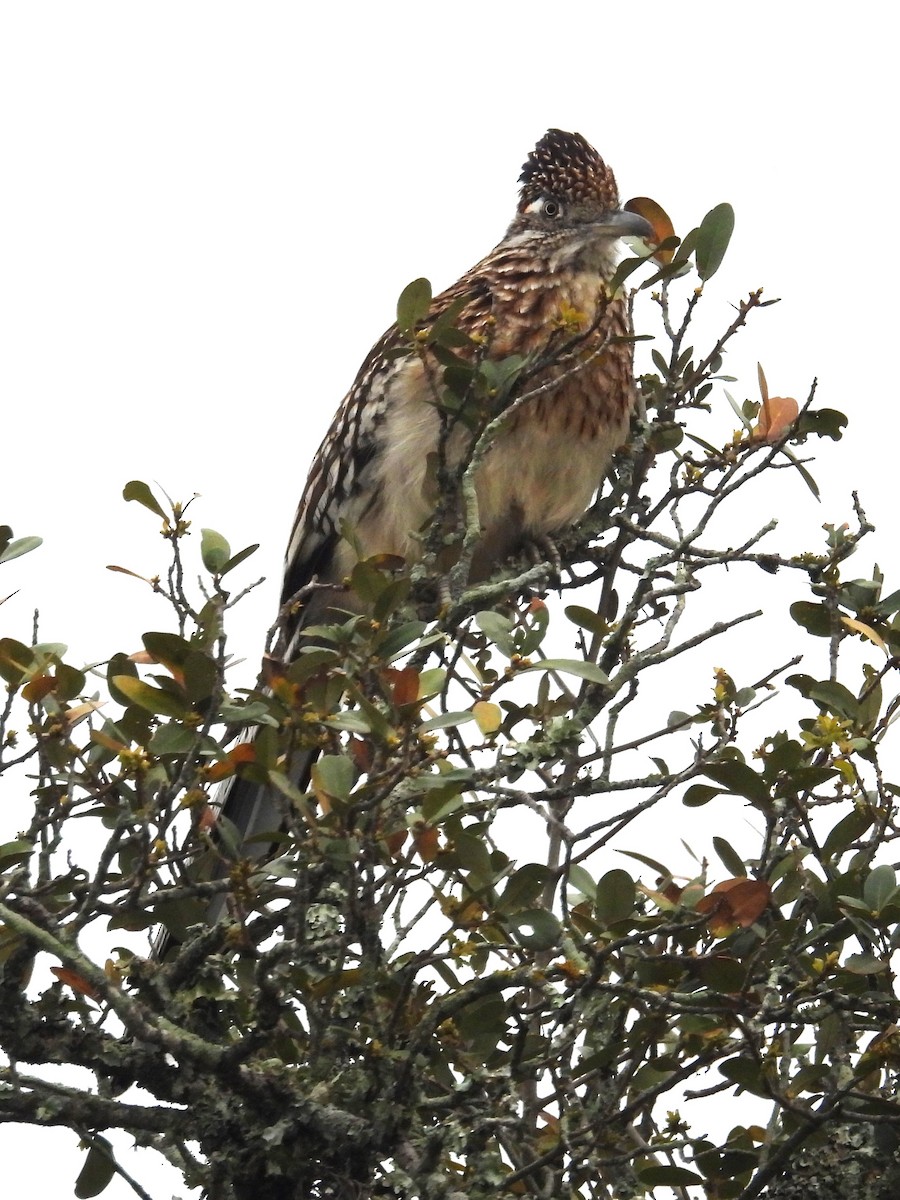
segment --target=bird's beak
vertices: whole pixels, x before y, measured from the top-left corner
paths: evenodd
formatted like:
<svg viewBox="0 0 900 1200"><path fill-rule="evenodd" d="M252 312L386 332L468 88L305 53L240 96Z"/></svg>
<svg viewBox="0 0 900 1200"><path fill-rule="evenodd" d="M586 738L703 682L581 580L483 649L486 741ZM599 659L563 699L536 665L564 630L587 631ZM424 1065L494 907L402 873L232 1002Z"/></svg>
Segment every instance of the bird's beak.
<svg viewBox="0 0 900 1200"><path fill-rule="evenodd" d="M633 212L622 210L617 210L607 214L604 220L596 224L595 229L596 233L614 237L636 237L654 239L654 229L650 222L638 214Z"/></svg>

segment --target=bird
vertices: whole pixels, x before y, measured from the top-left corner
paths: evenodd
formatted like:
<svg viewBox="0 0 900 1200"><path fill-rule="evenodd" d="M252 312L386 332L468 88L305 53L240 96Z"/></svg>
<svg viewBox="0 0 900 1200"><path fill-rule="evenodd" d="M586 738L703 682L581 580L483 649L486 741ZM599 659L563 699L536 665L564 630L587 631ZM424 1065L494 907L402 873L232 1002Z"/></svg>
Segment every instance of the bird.
<svg viewBox="0 0 900 1200"><path fill-rule="evenodd" d="M479 528L468 576L470 581L484 578L515 551L565 530L585 512L606 474L613 453L626 439L635 393L630 315L626 299L610 290L624 236L651 238L652 230L645 218L621 208L614 172L583 135L552 128L541 137L523 165L516 213L501 242L454 284L435 297L412 334L395 323L379 339L365 359L313 459L288 541L283 574L281 659L291 661L302 649L305 632L329 610L359 606L344 584L356 561L380 554L416 561L436 502L430 473L439 451L458 479L477 434L466 421L449 422L435 401L436 362L429 360L427 333L444 316L459 332L453 353L459 361L499 363L515 355L528 366L521 381L504 400L509 415L477 464L475 475ZM219 810L243 839L257 834L251 855L261 854L259 833L278 829L281 798L250 778L232 777ZM306 751L291 774L302 788L307 784L315 751Z"/></svg>
<svg viewBox="0 0 900 1200"><path fill-rule="evenodd" d="M621 209L613 171L582 135L551 128L537 143L522 168L517 212L500 244L434 300L421 326L427 329L456 305L455 326L494 361L517 355L536 359L574 334L582 364L553 363L527 378L529 395L487 451L475 477L480 529L469 580L481 579L528 541L537 542L570 526L585 511L607 471L612 453L625 440L634 394L630 317L625 299L607 292L619 258L617 243L622 236L652 237L652 229L643 216ZM286 552L281 600L283 605L315 579L324 589L287 628L286 643L295 645L298 629L338 594L356 559L385 554L413 561L421 550L420 534L435 509L428 467L440 445L441 419L434 403L433 373L423 355L397 356L405 336L395 323L369 352L314 458L296 514ZM451 467L459 464L473 440L461 421L447 439L445 453Z"/></svg>

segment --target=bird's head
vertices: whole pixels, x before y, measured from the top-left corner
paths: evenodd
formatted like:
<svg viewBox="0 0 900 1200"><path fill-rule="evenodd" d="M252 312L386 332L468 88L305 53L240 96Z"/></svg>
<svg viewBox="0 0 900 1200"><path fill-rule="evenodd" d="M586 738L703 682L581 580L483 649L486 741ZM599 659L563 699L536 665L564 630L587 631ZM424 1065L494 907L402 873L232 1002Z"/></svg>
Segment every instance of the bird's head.
<svg viewBox="0 0 900 1200"><path fill-rule="evenodd" d="M517 214L507 233L507 239L521 239L533 244L543 241L556 259L571 263L583 259L585 267L606 265L614 261L613 243L622 236L649 237L652 233L652 227L642 216L621 209L614 173L581 134L551 128L539 141L525 163L519 181L521 185Z"/></svg>

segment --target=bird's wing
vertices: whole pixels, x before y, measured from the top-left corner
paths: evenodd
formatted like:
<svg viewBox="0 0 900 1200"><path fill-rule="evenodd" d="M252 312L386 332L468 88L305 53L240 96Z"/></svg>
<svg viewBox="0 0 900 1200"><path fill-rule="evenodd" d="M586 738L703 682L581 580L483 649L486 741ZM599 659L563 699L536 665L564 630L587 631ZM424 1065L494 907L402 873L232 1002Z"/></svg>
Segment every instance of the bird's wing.
<svg viewBox="0 0 900 1200"><path fill-rule="evenodd" d="M394 325L376 343L364 361L353 384L338 409L328 431L312 461L307 481L298 506L285 553L281 602L282 606L314 580L324 584L337 584L340 578L334 568L335 550L342 536L342 523L371 484L374 473L370 469L379 453L381 432L391 398L393 381L403 369L403 336ZM424 326L434 322L454 304L466 298L467 302L457 318L461 328L472 331L483 326L491 308L491 292L479 270L481 263L455 284L434 298ZM322 606L306 605L294 621L290 621L282 644L289 647L288 658L296 646L296 636L310 617L318 618Z"/></svg>
<svg viewBox="0 0 900 1200"><path fill-rule="evenodd" d="M366 467L377 451L378 432L388 392L387 383L395 363L388 353L400 342L396 328L390 328L370 351L349 391L337 411L330 427L312 462L308 478L297 509L286 551L282 591L283 604L315 578L327 583L335 582L331 572L334 549L341 536L341 525L349 500L365 486Z"/></svg>

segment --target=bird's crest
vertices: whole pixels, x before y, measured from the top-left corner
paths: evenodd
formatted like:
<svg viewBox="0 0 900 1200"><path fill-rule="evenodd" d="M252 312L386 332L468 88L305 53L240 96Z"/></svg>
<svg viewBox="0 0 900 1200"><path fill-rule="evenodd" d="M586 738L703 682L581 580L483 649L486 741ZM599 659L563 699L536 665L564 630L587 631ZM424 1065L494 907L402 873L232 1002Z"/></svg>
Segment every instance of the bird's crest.
<svg viewBox="0 0 900 1200"><path fill-rule="evenodd" d="M582 135L551 128L539 141L523 166L519 181L521 185L518 213L523 213L535 200L547 195L562 198L571 203L592 202L607 210L618 208L618 194L614 175L602 158Z"/></svg>

